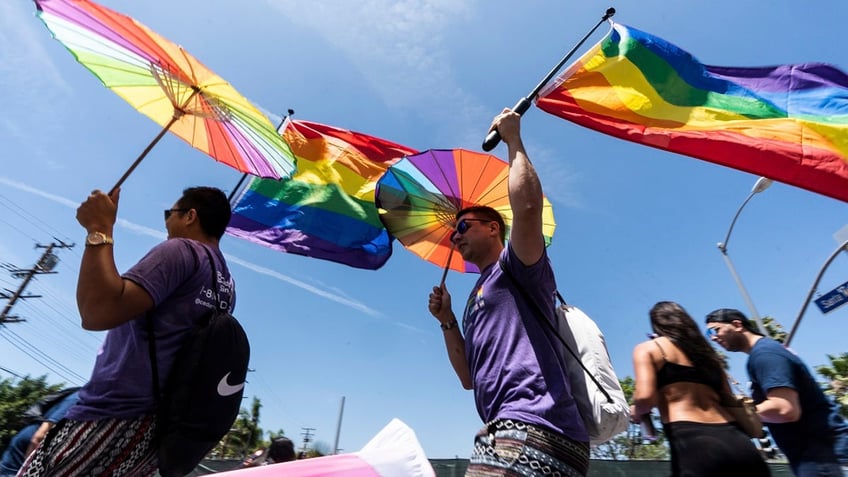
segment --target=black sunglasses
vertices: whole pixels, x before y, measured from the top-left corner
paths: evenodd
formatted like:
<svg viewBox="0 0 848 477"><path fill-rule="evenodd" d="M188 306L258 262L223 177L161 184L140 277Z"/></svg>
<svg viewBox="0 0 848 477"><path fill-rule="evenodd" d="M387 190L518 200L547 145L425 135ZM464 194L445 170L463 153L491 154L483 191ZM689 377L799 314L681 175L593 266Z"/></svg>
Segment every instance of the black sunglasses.
<svg viewBox="0 0 848 477"><path fill-rule="evenodd" d="M450 240L453 241L457 235L461 235L465 233L469 230L470 226L467 222L479 222L484 223L493 222L493 220L482 219L466 218L468 219L463 219L457 222L455 229L450 236Z"/></svg>
<svg viewBox="0 0 848 477"><path fill-rule="evenodd" d="M191 209L181 208L174 208L170 209L165 209L164 212L164 219L167 221L172 214L172 213L177 212L186 212L190 210Z"/></svg>

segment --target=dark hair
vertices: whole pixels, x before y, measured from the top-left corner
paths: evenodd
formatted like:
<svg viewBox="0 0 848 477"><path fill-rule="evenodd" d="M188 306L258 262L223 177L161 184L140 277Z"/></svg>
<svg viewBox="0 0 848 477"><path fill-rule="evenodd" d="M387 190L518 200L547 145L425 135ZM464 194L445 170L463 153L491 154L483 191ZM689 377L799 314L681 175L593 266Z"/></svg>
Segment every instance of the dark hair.
<svg viewBox="0 0 848 477"><path fill-rule="evenodd" d="M745 328L752 333L759 335L764 336L755 323L750 320L741 312L735 309L722 308L715 310L707 315L705 321L707 323L715 322L724 323L731 323L736 320L739 320L743 326Z"/></svg>
<svg viewBox="0 0 848 477"><path fill-rule="evenodd" d="M219 239L223 236L231 217L231 207L225 194L218 188L204 186L187 188L183 191L183 195L177 202L178 208L195 209L203 232L209 236Z"/></svg>
<svg viewBox="0 0 848 477"><path fill-rule="evenodd" d="M716 376L726 379L723 360L707 340L692 317L688 314L684 308L675 302L662 301L655 304L649 313L653 330L659 335L666 337L682 350L692 363L705 370L708 376Z"/></svg>
<svg viewBox="0 0 848 477"><path fill-rule="evenodd" d="M481 218L495 222L498 224L501 243L504 243L506 238L506 226L502 215L498 211L491 207L485 206L471 206L463 209L456 213L455 218L456 219L468 213L472 213Z"/></svg>
<svg viewBox="0 0 848 477"><path fill-rule="evenodd" d="M276 463L280 463L295 460L296 456L294 450L294 446L292 441L285 437L278 437L272 441L268 449L267 458L272 460Z"/></svg>

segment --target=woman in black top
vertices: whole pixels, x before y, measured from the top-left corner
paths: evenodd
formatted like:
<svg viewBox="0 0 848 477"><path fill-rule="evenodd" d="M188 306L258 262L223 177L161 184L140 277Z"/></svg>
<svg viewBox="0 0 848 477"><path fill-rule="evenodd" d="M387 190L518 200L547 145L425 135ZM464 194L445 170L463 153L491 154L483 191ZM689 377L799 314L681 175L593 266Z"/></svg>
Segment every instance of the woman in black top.
<svg viewBox="0 0 848 477"><path fill-rule="evenodd" d="M722 360L703 335L690 315L678 304L671 302L659 302L650 311L651 326L658 337L635 346L633 358L636 381L631 412L634 421L657 407L670 445L673 476L697 477L702 476L770 476L767 465L749 437L732 422L732 418L720 405L720 396L731 394Z"/></svg>

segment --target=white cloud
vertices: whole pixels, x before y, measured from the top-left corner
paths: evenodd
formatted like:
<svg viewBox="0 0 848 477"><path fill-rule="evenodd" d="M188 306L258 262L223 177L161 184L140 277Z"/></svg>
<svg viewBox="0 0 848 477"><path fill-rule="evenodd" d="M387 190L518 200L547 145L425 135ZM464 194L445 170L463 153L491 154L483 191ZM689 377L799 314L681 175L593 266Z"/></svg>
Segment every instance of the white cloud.
<svg viewBox="0 0 848 477"><path fill-rule="evenodd" d="M461 105L468 103L468 95L458 87L448 61L447 48L443 40L443 33L454 26L458 21L470 15L473 1L459 0L373 0L354 2L314 2L310 0L266 0L293 22L314 30L330 44L343 52L390 107L415 109L435 103Z"/></svg>

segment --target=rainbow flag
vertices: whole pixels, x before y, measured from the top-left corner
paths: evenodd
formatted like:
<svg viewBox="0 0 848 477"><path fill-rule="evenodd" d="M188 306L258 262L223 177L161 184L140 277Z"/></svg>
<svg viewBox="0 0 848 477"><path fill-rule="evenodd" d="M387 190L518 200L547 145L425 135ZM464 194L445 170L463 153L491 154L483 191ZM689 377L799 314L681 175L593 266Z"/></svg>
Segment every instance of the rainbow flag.
<svg viewBox="0 0 848 477"><path fill-rule="evenodd" d="M278 250L332 261L363 269L377 269L387 261L392 252L391 237L380 221L374 202L375 184L391 165L406 155L417 153L413 149L368 135L311 122L295 120L287 123L283 135L296 157L296 169L291 179L273 180L253 178L235 199L232 218L226 233Z"/></svg>
<svg viewBox="0 0 848 477"><path fill-rule="evenodd" d="M584 126L619 138L697 158L763 176L848 202L848 75L832 65L813 63L752 68L705 66L687 52L664 40L621 24L614 24L609 34L566 70L539 95L535 104L542 110Z"/></svg>

